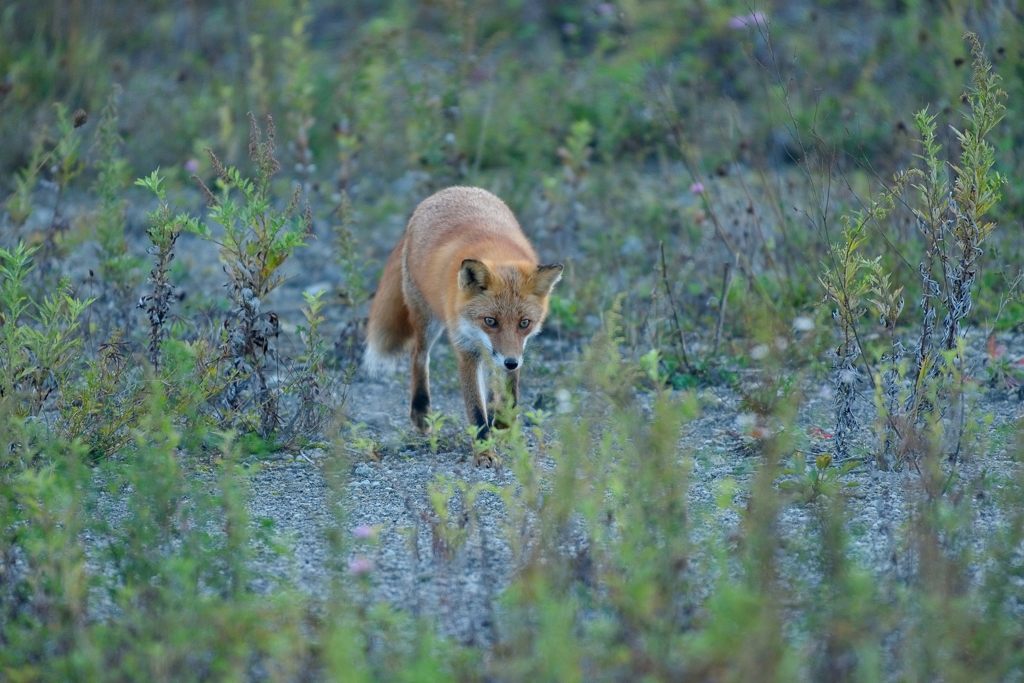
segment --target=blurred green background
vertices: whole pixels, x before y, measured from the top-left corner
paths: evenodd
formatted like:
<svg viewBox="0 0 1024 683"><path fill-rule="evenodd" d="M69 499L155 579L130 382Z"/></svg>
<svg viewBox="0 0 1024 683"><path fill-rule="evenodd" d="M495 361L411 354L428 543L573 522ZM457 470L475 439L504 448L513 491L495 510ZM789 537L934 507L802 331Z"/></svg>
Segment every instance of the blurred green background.
<svg viewBox="0 0 1024 683"><path fill-rule="evenodd" d="M802 147L830 149L881 172L906 161L911 113L929 103L951 121L970 66L962 32L976 30L987 45L1015 103L1024 77L1021 12L1016 2L925 1L783 2L630 1L613 3L541 1L473 2L438 0L428 2L166 1L135 2L68 0L61 2L6 2L0 20L0 170L6 174L25 164L33 136L52 116L53 101L97 113L115 82L124 87L121 129L133 172L180 166L211 144L237 162L244 158L245 112L276 115L285 141L293 146L306 134L319 179L336 181L346 155L357 157L359 176L393 177L418 164L433 170L448 163L460 178L496 168L541 172L560 163L557 151L575 121L586 120L595 128L593 163L650 163L679 154L675 133L679 127L707 170L736 159L753 166L790 161ZM1022 131L1010 115L1001 162L1012 166Z"/></svg>
<svg viewBox="0 0 1024 683"><path fill-rule="evenodd" d="M600 314L620 290L641 301L655 285L651 270L660 242L666 245L670 270L679 273L689 320L715 325L724 263L740 252L763 277L762 292L795 311L820 302L819 267L835 237L835 218L862 204L920 153L913 113L927 106L937 116L938 140L952 161L959 151L950 126L961 126L971 61L963 32L977 31L1007 90L1009 112L993 135L998 168L1010 181L995 212L1000 223L1017 222L1024 211L1019 149L1024 128L1014 111L1024 85L1024 24L1018 2L875 0L857 2L626 1L613 3L512 0L504 2L410 1L66 2L8 2L0 18L0 193L8 197L36 151L56 142L54 102L89 111L88 136L110 94L118 94L124 182L160 168L172 190L195 187L191 174L213 182L209 146L226 162L247 168L247 113L275 118L282 183L302 183L318 217L337 217L343 193L352 204L356 236L369 284L417 200L450 184L480 184L498 193L516 211L545 256L570 262L566 285L554 302L555 320L569 331ZM915 301L920 245L910 209L897 211L869 244ZM1006 231L981 278L994 296L981 298L980 314L1009 288L1000 275L1021 253L1020 231ZM744 313L730 331L743 335L758 321ZM71 187L88 188L97 171L89 166ZM723 230L735 243L721 254ZM79 222L79 241L92 229Z"/></svg>

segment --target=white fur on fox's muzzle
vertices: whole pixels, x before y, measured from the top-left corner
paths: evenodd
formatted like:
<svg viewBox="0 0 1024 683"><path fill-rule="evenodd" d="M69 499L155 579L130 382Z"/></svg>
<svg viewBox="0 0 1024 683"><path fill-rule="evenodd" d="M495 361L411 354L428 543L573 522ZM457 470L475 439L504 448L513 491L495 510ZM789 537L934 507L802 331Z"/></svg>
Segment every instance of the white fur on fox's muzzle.
<svg viewBox="0 0 1024 683"><path fill-rule="evenodd" d="M489 355L494 356L494 350L489 336L481 329L466 319L461 319L456 330L454 344L458 347L466 351L483 351Z"/></svg>

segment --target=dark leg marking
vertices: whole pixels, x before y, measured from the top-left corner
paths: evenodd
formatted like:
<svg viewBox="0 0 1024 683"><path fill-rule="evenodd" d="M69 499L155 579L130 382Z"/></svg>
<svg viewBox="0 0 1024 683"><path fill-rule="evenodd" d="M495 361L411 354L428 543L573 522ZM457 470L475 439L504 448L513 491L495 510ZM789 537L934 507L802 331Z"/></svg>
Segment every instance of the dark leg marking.
<svg viewBox="0 0 1024 683"><path fill-rule="evenodd" d="M419 392L413 396L411 407L414 413L425 414L429 413L430 401L430 397L428 393L424 392Z"/></svg>
<svg viewBox="0 0 1024 683"><path fill-rule="evenodd" d="M473 423L477 428L477 440L485 440L489 435L490 427L488 418L482 409L474 406L472 418Z"/></svg>

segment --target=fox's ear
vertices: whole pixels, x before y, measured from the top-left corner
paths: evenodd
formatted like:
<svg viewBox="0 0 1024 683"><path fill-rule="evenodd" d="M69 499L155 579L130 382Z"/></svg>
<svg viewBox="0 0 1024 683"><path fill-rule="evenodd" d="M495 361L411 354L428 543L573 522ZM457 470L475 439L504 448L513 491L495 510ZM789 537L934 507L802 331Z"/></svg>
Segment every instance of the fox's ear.
<svg viewBox="0 0 1024 683"><path fill-rule="evenodd" d="M458 281L460 289L477 293L487 289L491 280L491 271L483 262L473 259L466 259L462 261L458 277Z"/></svg>
<svg viewBox="0 0 1024 683"><path fill-rule="evenodd" d="M562 264L558 263L554 264L539 266L532 279L533 290L536 295L543 297L549 295L554 285L561 279L564 268Z"/></svg>

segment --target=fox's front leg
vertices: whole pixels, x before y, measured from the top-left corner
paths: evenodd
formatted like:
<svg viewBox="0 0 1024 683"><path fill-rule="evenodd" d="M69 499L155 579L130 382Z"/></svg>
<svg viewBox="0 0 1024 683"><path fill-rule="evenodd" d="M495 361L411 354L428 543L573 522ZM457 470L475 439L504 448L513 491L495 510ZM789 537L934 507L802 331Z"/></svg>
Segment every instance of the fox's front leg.
<svg viewBox="0 0 1024 683"><path fill-rule="evenodd" d="M486 385L484 381L484 369L481 358L477 354L458 351L458 372L467 415L471 425L476 428L476 442L487 440L490 431L485 400L486 392ZM489 449L478 448L477 443L474 443L474 462L478 465L491 466L496 465L499 461L496 455Z"/></svg>
<svg viewBox="0 0 1024 683"><path fill-rule="evenodd" d="M488 438L489 428L486 407L483 394L485 387L481 386L482 368L479 354L461 352L457 352L459 378L468 420L477 430L477 439L484 439Z"/></svg>

